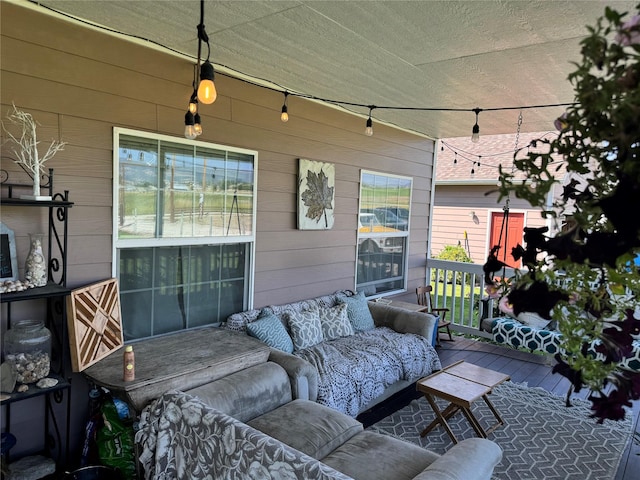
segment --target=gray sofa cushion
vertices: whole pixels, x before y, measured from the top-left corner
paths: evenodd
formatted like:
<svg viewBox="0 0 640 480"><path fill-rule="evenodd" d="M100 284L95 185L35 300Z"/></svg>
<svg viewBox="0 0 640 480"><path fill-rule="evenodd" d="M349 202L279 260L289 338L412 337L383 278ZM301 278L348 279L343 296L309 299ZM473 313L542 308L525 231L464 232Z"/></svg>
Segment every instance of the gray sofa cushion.
<svg viewBox="0 0 640 480"><path fill-rule="evenodd" d="M334 410L311 401L303 400L295 400L248 422L250 426L314 458L321 459L358 433L362 432L363 428L361 423L350 417Z"/></svg>
<svg viewBox="0 0 640 480"><path fill-rule="evenodd" d="M188 394L199 398L203 403L237 419L244 422L287 403L292 400L291 385L286 371L278 364L271 362L267 362L239 371L229 376L187 391Z"/></svg>
<svg viewBox="0 0 640 480"><path fill-rule="evenodd" d="M369 431L364 432L352 438L330 454L322 459L323 463L357 480L410 480L418 475L440 456L414 444L403 441L396 438ZM476 477L469 477L469 480Z"/></svg>

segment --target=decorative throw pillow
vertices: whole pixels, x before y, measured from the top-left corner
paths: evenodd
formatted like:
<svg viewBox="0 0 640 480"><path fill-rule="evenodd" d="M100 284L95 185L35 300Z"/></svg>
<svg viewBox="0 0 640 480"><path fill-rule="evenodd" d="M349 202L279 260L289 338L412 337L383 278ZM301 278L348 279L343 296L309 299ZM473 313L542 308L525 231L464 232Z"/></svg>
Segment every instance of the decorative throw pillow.
<svg viewBox="0 0 640 480"><path fill-rule="evenodd" d="M324 339L317 306L315 306L307 310L298 312L295 311L287 312L286 315L293 342L294 350L298 350L310 347L323 341Z"/></svg>
<svg viewBox="0 0 640 480"><path fill-rule="evenodd" d="M542 318L541 316L535 313L531 312L521 312L516 318L519 322L523 324L534 328L541 329L545 329L550 322L550 320Z"/></svg>
<svg viewBox="0 0 640 480"><path fill-rule="evenodd" d="M343 303L330 308L326 307L319 310L319 314L323 335L325 340L329 340L341 337L353 335L354 331L353 327L347 315L347 305Z"/></svg>
<svg viewBox="0 0 640 480"><path fill-rule="evenodd" d="M266 313L260 315L256 321L247 324L247 332L252 336L257 338L271 347L289 353L293 353L293 342L281 320L277 316L272 313Z"/></svg>
<svg viewBox="0 0 640 480"><path fill-rule="evenodd" d="M347 315L355 331L364 331L373 329L375 325L369 309L363 290L350 297L342 297L338 299L338 303L343 303L347 305Z"/></svg>

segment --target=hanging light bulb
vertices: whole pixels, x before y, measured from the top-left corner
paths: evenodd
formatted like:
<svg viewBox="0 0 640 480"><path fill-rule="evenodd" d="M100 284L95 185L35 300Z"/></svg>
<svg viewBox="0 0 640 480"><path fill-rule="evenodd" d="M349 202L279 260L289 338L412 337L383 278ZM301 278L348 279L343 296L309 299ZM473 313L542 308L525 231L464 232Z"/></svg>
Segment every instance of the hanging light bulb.
<svg viewBox="0 0 640 480"><path fill-rule="evenodd" d="M285 90L284 95L284 101L281 112L281 121L286 123L289 119L287 103L287 99L289 94Z"/></svg>
<svg viewBox="0 0 640 480"><path fill-rule="evenodd" d="M198 87L197 96L199 101L205 104L212 104L217 99L217 93L214 82L214 70L213 66L208 59L200 66L200 82Z"/></svg>
<svg viewBox="0 0 640 480"><path fill-rule="evenodd" d="M203 131L202 129L201 120L199 113L196 112L194 116L194 130L197 136L201 135Z"/></svg>
<svg viewBox="0 0 640 480"><path fill-rule="evenodd" d="M197 91L194 89L190 99L188 109L191 113L195 115L197 111L198 105Z"/></svg>
<svg viewBox="0 0 640 480"><path fill-rule="evenodd" d="M457 164L457 152L454 152L454 159L453 161L454 165Z"/></svg>
<svg viewBox="0 0 640 480"><path fill-rule="evenodd" d="M472 129L472 133L471 140L473 143L477 143L479 141L480 135L480 131L478 123L478 116L481 111L482 111L480 108L476 108L472 110L475 112L476 118L475 124L474 125Z"/></svg>
<svg viewBox="0 0 640 480"><path fill-rule="evenodd" d="M368 118L366 122L365 134L368 136L372 136L373 134L372 118L371 117L372 109L376 107L370 106L369 109L369 114Z"/></svg>
<svg viewBox="0 0 640 480"><path fill-rule="evenodd" d="M185 138L192 140L196 138L197 134L195 128L195 121L194 116L189 110L185 115L185 127L184 134Z"/></svg>

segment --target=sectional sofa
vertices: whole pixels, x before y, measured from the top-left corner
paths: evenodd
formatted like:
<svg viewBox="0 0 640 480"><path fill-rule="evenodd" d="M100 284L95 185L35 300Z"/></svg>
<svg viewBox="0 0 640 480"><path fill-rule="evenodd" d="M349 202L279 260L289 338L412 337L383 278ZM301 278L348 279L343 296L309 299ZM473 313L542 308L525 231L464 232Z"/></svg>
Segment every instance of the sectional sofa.
<svg viewBox="0 0 640 480"><path fill-rule="evenodd" d="M276 305L233 314L228 318L224 328L254 336L271 347L271 359L287 369L294 384L295 397L311 400L354 417L441 367L440 360L433 346L433 336L437 327L437 318L429 314L410 311L390 305L367 301L363 294L345 290L333 294L283 305Z"/></svg>
<svg viewBox="0 0 640 480"><path fill-rule="evenodd" d="M146 407L142 412L136 437L144 479L254 479L421 480L490 480L494 467L501 461L502 451L498 445L487 439L473 438L462 441L441 456L415 445L393 437L366 430L352 417L312 401L294 398L288 373L277 363L269 361L252 366L185 392L175 390L164 394Z"/></svg>

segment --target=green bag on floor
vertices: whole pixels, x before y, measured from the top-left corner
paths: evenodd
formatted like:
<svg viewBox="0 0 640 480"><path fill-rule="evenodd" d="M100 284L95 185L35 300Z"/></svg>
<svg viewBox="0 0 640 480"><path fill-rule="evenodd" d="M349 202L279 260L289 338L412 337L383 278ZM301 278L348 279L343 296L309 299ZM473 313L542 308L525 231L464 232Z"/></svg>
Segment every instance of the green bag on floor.
<svg viewBox="0 0 640 480"><path fill-rule="evenodd" d="M125 478L135 478L135 455L133 426L127 421L122 419L114 403L113 399L109 398L103 402L101 409L104 422L103 426L98 430L96 437L100 461L104 465L117 468L124 474Z"/></svg>

